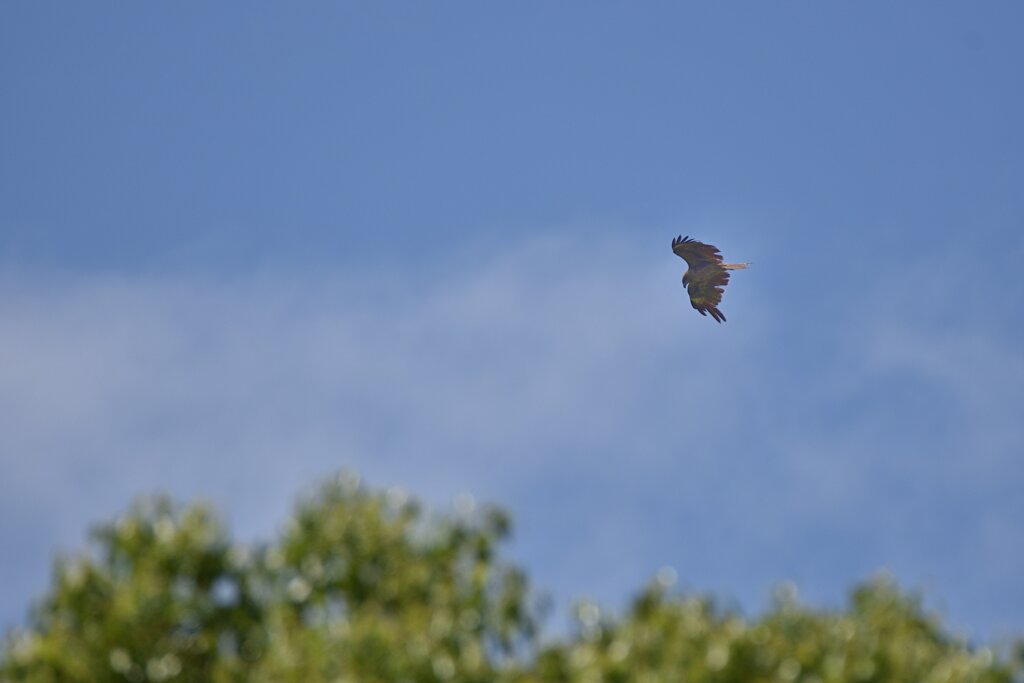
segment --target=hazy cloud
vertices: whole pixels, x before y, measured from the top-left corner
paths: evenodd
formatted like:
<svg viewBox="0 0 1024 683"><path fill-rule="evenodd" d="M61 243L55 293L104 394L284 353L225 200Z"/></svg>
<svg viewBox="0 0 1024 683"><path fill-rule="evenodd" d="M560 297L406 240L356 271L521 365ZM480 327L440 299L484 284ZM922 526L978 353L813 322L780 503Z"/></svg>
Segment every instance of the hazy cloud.
<svg viewBox="0 0 1024 683"><path fill-rule="evenodd" d="M591 245L583 256L575 245L551 239L524 242L496 255L466 254L441 267L319 274L277 272L223 279L194 275L152 277L6 275L0 305L0 505L2 542L25 548L18 562L4 564L2 619L19 618L31 593L41 591L53 549L77 545L86 524L118 512L138 492L159 489L214 498L244 535L267 534L282 521L297 491L337 467L356 467L375 485L400 485L441 504L461 489L513 507L521 527L516 549L540 584L565 597L585 592L613 601L664 564L675 564L685 581L756 601L772 581L796 577L824 599L877 567L892 564L910 581L931 581L958 611L1013 583L1009 571L986 571L994 586L968 576L971 560L941 557L948 570L932 564L952 546L991 566L1021 568L1021 551L1006 547L1005 534L1020 531L1024 515L1008 487L1023 480L1015 459L1024 433L1013 415L1024 385L1024 359L997 335L955 330L937 334L925 320L876 315L878 296L828 323L842 345L803 355L786 318L770 316L772 275L752 269L736 280L726 300L730 321L722 327L693 313L678 282L683 262L609 241ZM985 628L1008 621L1011 612L996 607L963 617ZM943 527L922 516L947 503L956 541L942 541Z"/></svg>

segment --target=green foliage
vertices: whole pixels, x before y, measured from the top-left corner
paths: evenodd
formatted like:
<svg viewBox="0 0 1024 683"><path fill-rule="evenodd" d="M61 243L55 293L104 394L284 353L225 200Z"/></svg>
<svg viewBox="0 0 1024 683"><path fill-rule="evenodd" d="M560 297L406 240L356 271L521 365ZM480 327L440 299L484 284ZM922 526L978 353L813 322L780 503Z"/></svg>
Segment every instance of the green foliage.
<svg viewBox="0 0 1024 683"><path fill-rule="evenodd" d="M181 509L162 498L138 505L118 522L93 531L94 553L57 561L53 590L34 610L31 630L9 637L1 670L7 680L38 681L244 680L244 669L224 660L219 653L219 638L258 642L261 637L262 607L252 594L250 571L235 559L223 528L204 505Z"/></svg>
<svg viewBox="0 0 1024 683"><path fill-rule="evenodd" d="M496 665L533 639L537 627L522 572L496 561L496 547L511 530L505 513L491 509L453 518L425 520L419 505L401 494L371 495L359 488L353 478L343 476L324 485L317 497L301 505L290 528L265 558L274 598L268 601L267 622L273 648L263 660L253 680L336 681L494 681Z"/></svg>
<svg viewBox="0 0 1024 683"><path fill-rule="evenodd" d="M941 624L889 581L879 580L857 587L846 610L830 612L811 609L783 594L765 615L752 620L719 607L708 596L672 594L658 581L645 588L622 617L603 616L594 604L578 606L573 636L541 645L538 633L539 611L523 572L499 559L498 549L511 530L506 514L490 508L449 516L430 516L400 492L367 492L351 474L329 480L299 505L287 529L267 546L236 545L210 510L201 504L181 508L162 498L136 505L119 521L96 529L88 552L57 562L51 591L34 607L28 628L9 633L0 651L0 681L50 682L103 681L321 682L504 683L562 682L831 683L843 682L1008 683L1024 677L1024 663L996 657L987 648L973 648L945 633Z"/></svg>
<svg viewBox="0 0 1024 683"><path fill-rule="evenodd" d="M643 591L623 618L600 620L595 606L586 604L577 612L577 639L543 650L532 669L516 679L521 683L551 681L590 683L685 681L689 683L951 683L955 682L1010 683L1024 673L1021 662L997 662L990 649L973 650L945 633L938 621L926 615L917 599L904 594L888 579L880 578L855 588L849 608L841 612L815 611L782 593L771 610L756 620L748 620L735 613L717 608L709 597L671 595L657 582Z"/></svg>

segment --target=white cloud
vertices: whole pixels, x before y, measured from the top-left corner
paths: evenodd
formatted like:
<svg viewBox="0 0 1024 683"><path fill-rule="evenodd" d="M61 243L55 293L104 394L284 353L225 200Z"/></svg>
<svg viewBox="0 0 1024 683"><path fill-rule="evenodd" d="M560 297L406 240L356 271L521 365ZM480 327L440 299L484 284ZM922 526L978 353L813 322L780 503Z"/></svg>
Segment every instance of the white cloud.
<svg viewBox="0 0 1024 683"><path fill-rule="evenodd" d="M355 466L376 486L400 485L439 504L462 490L514 507L521 529L517 546L541 586L602 597L613 586L629 588L664 564L674 564L685 582L756 598L772 581L794 577L831 588L882 565L902 562L915 580L938 555L925 538L942 530L922 515L972 467L975 485L954 502L961 531L979 536L960 545L990 564L1018 566L1021 556L998 544L1023 521L999 495L990 514L969 509L994 481L1022 481L1021 470L1008 458L1024 432L1012 414L1021 396L1022 355L996 332L934 329L934 310L914 316L877 315L890 289L868 292L858 310L811 323L772 304L773 268L751 269L735 279L725 300L730 322L720 326L692 311L678 282L683 264L663 253L638 253L610 240L580 247L549 238L505 247L499 254L464 254L440 265L321 274L267 273L220 279L200 276L126 277L87 275L49 279L9 273L0 284L0 517L28 521L34 544L19 565L5 568L0 620L22 613L25 591L40 591L53 547L78 545L84 526L123 509L132 495L155 488L214 498L242 533L265 535L283 520L295 494L321 475L343 466ZM974 600L991 588L977 582L951 586L940 581L939 592ZM4 545L25 537L20 522L0 525ZM806 333L847 341L829 349L806 343ZM927 432L932 420L950 415L949 435ZM885 279L910 298L921 295L896 275ZM930 464L923 451L939 450L942 466Z"/></svg>
<svg viewBox="0 0 1024 683"><path fill-rule="evenodd" d="M658 366L675 356L704 356L722 330L692 327L689 340L679 322L688 314L676 273L607 245L591 245L584 256L570 244L549 240L527 244L443 274L424 271L353 272L332 276L281 273L224 280L195 276L144 278L86 275L54 279L7 276L0 311L0 461L4 513L42 523L57 543L74 543L86 522L120 510L134 493L155 489L211 496L225 504L245 532L265 531L282 518L296 491L318 475L342 466L356 466L379 484L401 484L437 500L465 488L500 500L550 472L585 468L610 477L608 466L588 459L587 452L628 441L643 446L641 427L649 389L681 400ZM689 366L690 382L716 369ZM725 402L717 388L699 400ZM36 556L32 569L39 573L46 561Z"/></svg>

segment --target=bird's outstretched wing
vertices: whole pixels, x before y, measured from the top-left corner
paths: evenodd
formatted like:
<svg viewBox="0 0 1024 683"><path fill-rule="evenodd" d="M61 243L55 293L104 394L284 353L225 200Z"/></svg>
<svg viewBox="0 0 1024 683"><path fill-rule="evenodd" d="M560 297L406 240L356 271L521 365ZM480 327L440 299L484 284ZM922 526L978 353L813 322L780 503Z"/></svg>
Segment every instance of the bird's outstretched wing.
<svg viewBox="0 0 1024 683"><path fill-rule="evenodd" d="M723 288L729 283L729 274L722 268L705 268L698 272L696 277L691 273L687 287L692 307L703 315L710 314L716 321L720 323L726 320L725 315L719 310L718 306L721 302L723 294Z"/></svg>
<svg viewBox="0 0 1024 683"><path fill-rule="evenodd" d="M717 247L697 241L687 237L678 236L672 240L672 249L675 254L686 261L691 271L707 266L722 264L722 257Z"/></svg>
<svg viewBox="0 0 1024 683"><path fill-rule="evenodd" d="M743 264L724 264L718 248L680 235L672 240L673 252L685 260L689 267L682 282L687 289L692 307L703 315L710 314L719 324L727 319L717 307L721 302L725 287L729 281L729 274L726 268L734 269L740 267L747 267Z"/></svg>

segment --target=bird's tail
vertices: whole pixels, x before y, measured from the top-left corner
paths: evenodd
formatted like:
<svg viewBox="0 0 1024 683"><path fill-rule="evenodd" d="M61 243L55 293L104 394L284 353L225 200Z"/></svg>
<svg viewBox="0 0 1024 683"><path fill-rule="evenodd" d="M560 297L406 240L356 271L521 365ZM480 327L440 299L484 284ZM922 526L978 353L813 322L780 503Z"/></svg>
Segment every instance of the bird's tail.
<svg viewBox="0 0 1024 683"><path fill-rule="evenodd" d="M743 263L729 264L723 263L722 268L729 270L735 270L746 269L750 264L748 261L747 263Z"/></svg>

